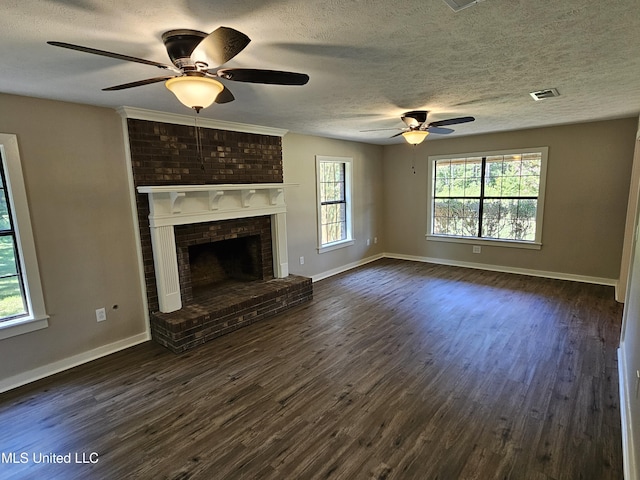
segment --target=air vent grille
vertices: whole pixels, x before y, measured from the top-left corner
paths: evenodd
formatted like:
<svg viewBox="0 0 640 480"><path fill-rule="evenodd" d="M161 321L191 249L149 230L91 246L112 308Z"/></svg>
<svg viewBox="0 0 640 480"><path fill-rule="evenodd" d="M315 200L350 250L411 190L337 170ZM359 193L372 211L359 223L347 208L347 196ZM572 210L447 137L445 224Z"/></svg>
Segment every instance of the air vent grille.
<svg viewBox="0 0 640 480"><path fill-rule="evenodd" d="M555 88L549 88L551 89L547 89L531 92L530 93L531 97L536 101L538 101L559 96L560 95L557 89Z"/></svg>
<svg viewBox="0 0 640 480"><path fill-rule="evenodd" d="M472 6L485 0L444 0L445 3L456 12L468 7Z"/></svg>

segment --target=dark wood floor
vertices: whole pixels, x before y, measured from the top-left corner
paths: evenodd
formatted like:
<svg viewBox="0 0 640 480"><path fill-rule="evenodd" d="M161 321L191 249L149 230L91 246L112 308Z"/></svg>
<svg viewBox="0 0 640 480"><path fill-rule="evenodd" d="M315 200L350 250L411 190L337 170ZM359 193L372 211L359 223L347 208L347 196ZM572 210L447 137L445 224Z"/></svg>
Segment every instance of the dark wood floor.
<svg viewBox="0 0 640 480"><path fill-rule="evenodd" d="M315 284L314 301L220 338L179 357L150 342L0 395L0 478L57 479L397 479L547 479L622 479L622 463L616 353L622 312L609 287L393 260L383 260ZM32 454L67 454L98 463L34 464ZM26 464L5 462L9 452L30 456Z"/></svg>

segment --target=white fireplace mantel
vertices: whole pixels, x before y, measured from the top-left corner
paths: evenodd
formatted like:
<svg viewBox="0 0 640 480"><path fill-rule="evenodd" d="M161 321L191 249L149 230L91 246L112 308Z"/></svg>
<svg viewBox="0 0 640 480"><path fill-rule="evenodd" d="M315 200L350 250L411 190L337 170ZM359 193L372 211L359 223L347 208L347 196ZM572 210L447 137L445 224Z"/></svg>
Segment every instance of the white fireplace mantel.
<svg viewBox="0 0 640 480"><path fill-rule="evenodd" d="M178 310L182 308L178 270L178 264L174 230L173 226L260 216L271 216L274 271L275 278L283 278L288 276L288 261L286 231L286 205L284 197L284 189L294 185L281 183L247 184L140 186L137 192L148 195L150 210L149 220L160 311L166 313Z"/></svg>
<svg viewBox="0 0 640 480"><path fill-rule="evenodd" d="M150 212L149 220L152 227L188 224L264 215L270 215L286 212L286 205L284 199L284 188L294 184L274 183L268 184L230 184L206 185L141 186L137 188L138 192L148 194L149 198Z"/></svg>

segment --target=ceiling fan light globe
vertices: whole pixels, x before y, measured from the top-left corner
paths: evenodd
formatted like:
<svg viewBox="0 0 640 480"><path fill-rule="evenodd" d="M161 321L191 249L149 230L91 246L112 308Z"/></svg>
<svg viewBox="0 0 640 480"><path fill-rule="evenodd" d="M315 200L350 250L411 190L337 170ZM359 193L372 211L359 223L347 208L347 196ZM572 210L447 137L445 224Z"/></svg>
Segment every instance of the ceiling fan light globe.
<svg viewBox="0 0 640 480"><path fill-rule="evenodd" d="M416 145L422 143L430 133L428 131L418 130L410 130L412 131L403 132L402 135L409 144Z"/></svg>
<svg viewBox="0 0 640 480"><path fill-rule="evenodd" d="M210 78L191 76L173 77L166 81L165 85L177 98L181 103L190 108L198 110L209 107L216 99L218 95L225 87L219 82Z"/></svg>

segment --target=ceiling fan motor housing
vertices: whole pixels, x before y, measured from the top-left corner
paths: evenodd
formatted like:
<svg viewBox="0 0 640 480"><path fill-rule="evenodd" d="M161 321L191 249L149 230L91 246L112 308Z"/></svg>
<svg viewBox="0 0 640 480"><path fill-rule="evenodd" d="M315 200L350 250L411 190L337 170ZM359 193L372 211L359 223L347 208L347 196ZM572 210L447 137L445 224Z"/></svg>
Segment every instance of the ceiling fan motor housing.
<svg viewBox="0 0 640 480"><path fill-rule="evenodd" d="M181 68L194 64L190 56L194 50L208 34L200 31L185 29L179 29L177 30L171 30L163 33L162 38L169 56L176 67Z"/></svg>
<svg viewBox="0 0 640 480"><path fill-rule="evenodd" d="M422 123L426 122L428 111L411 111L403 114L403 118L405 117L414 119L418 122L422 124Z"/></svg>

